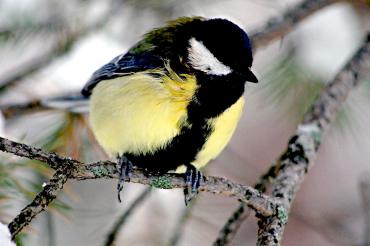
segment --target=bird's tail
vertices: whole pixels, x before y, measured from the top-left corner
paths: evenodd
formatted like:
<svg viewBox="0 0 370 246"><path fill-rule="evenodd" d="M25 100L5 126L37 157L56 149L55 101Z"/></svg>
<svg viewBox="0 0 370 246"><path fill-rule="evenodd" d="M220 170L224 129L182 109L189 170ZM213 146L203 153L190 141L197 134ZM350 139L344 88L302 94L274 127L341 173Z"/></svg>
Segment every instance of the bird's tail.
<svg viewBox="0 0 370 246"><path fill-rule="evenodd" d="M42 100L41 103L44 107L57 109L61 109L76 113L87 113L89 110L89 98L87 98L81 95L77 94L73 95L63 96L45 99Z"/></svg>

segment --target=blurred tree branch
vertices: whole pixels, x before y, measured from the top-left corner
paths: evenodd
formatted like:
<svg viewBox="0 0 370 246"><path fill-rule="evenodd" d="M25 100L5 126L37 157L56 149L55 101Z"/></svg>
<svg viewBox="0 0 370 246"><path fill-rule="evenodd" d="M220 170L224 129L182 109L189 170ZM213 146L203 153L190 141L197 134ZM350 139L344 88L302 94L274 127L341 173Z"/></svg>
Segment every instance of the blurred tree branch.
<svg viewBox="0 0 370 246"><path fill-rule="evenodd" d="M181 213L181 214L173 232L172 234L171 232L171 237L168 244L170 246L175 246L179 243L185 228L186 223L191 215L191 213L193 210L194 206L197 201L197 197L196 197L192 199L191 203L186 206Z"/></svg>
<svg viewBox="0 0 370 246"><path fill-rule="evenodd" d="M279 167L276 177L272 184L272 197L279 198L282 202L284 209L284 216L278 216L274 215L268 217L260 216L257 245L279 245L288 219L288 212L297 193L309 169L313 166L322 137L335 117L338 110L353 88L363 79L369 75L370 67L370 31L365 42L344 67L326 87L308 113L305 114L303 121L298 127L296 134L290 139L287 149L281 156L277 164Z"/></svg>
<svg viewBox="0 0 370 246"><path fill-rule="evenodd" d="M42 100L34 100L28 102L16 104L1 105L0 108L4 117L7 119L31 112L46 110L48 109L48 107L44 107L41 101Z"/></svg>
<svg viewBox="0 0 370 246"><path fill-rule="evenodd" d="M70 50L74 43L85 36L89 34L93 31L101 28L120 10L120 6L123 1L121 0L113 0L112 3L106 13L103 14L90 24L81 25L77 27L65 27L63 31L58 34L58 39L55 43L52 48L45 52L40 52L40 55L31 59L25 64L14 70L14 73L10 74L4 78L0 78L0 92L20 81L27 76L38 71L51 63L55 59L65 54Z"/></svg>
<svg viewBox="0 0 370 246"><path fill-rule="evenodd" d="M239 206L232 214L221 229L219 233L217 238L213 244L215 246L219 246L228 245L232 241L239 229L243 222L250 216L251 212L248 208L247 204L241 202ZM264 193L266 191L267 187L277 175L279 169L279 165L272 164L270 168L268 169L266 173L261 176L259 182L254 185L254 188Z"/></svg>
<svg viewBox="0 0 370 246"><path fill-rule="evenodd" d="M300 22L313 14L317 11L333 3L338 2L338 0L305 0L284 12L281 16L272 18L267 21L265 25L251 32L251 40L254 49L258 49L287 34Z"/></svg>
<svg viewBox="0 0 370 246"><path fill-rule="evenodd" d="M121 229L127 221L128 219L132 214L135 209L143 202L144 202L150 193L152 187L148 187L136 198L125 212L118 218L110 232L108 234L106 239L105 246L109 246L113 245L118 234Z"/></svg>
<svg viewBox="0 0 370 246"><path fill-rule="evenodd" d="M227 245L232 241L244 220L248 218L251 212L245 203L241 202L239 206L232 214L226 222L219 232L218 236L215 241L214 240L213 246L220 246Z"/></svg>
<svg viewBox="0 0 370 246"><path fill-rule="evenodd" d="M12 104L6 104L0 105L0 109L4 117L8 119L19 116L29 113L42 111L46 110L50 110L61 109L64 111L75 113L83 113L88 112L88 99L83 97L78 93L67 93L69 94L43 99L37 99L22 103Z"/></svg>

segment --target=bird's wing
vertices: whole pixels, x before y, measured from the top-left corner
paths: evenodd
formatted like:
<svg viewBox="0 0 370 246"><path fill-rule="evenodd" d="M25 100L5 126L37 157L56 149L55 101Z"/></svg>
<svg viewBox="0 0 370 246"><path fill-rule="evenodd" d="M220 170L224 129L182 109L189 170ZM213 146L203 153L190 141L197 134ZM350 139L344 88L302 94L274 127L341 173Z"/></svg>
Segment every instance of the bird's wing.
<svg viewBox="0 0 370 246"><path fill-rule="evenodd" d="M116 57L112 60L93 73L91 77L87 82L83 88L81 92L85 97L89 97L91 95L92 91L97 84L102 81L112 79L117 77L126 76L131 74L135 72L158 68L164 66L163 60L159 57L154 55L149 52L143 53L136 53L130 52Z"/></svg>

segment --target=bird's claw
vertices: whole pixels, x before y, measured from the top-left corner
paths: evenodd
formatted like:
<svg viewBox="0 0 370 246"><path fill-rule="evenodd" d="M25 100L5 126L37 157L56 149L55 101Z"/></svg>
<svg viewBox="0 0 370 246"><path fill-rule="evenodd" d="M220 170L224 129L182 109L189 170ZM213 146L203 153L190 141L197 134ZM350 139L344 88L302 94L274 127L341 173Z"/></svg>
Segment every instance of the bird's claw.
<svg viewBox="0 0 370 246"><path fill-rule="evenodd" d="M198 189L200 186L204 181L204 179L203 174L192 165L188 165L185 174L185 182L187 186L184 190L184 194L185 202L186 206L198 193Z"/></svg>
<svg viewBox="0 0 370 246"><path fill-rule="evenodd" d="M118 201L121 202L121 198L120 193L123 189L123 185L126 180L129 181L130 181L131 175L132 177L133 166L132 162L129 160L124 155L118 157L117 168L117 169L119 173L119 180L117 186L118 197Z"/></svg>

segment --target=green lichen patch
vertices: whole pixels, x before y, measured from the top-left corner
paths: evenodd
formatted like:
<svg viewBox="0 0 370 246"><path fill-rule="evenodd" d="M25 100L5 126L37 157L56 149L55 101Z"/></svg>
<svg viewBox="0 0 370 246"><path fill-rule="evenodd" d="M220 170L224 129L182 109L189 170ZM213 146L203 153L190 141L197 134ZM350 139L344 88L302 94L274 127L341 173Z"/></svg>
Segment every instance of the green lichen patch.
<svg viewBox="0 0 370 246"><path fill-rule="evenodd" d="M108 175L109 173L107 169L103 167L95 166L91 168L92 173L97 177L100 177Z"/></svg>
<svg viewBox="0 0 370 246"><path fill-rule="evenodd" d="M312 134L313 139L315 144L315 147L319 145L320 145L322 136L321 131L314 131Z"/></svg>
<svg viewBox="0 0 370 246"><path fill-rule="evenodd" d="M156 188L163 189L171 189L172 187L172 183L170 177L168 175L164 175L157 178L151 182L151 186Z"/></svg>
<svg viewBox="0 0 370 246"><path fill-rule="evenodd" d="M284 224L286 224L288 220L288 214L286 210L281 206L280 205L277 209L277 216L280 221Z"/></svg>

